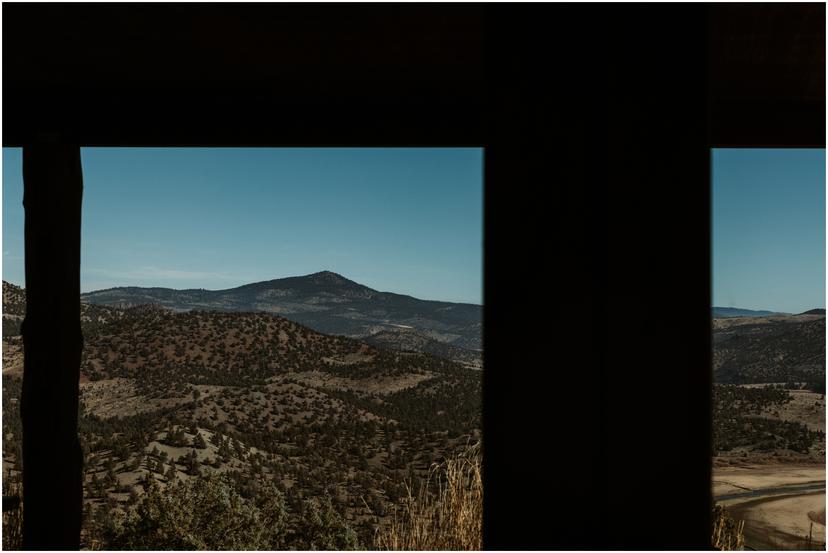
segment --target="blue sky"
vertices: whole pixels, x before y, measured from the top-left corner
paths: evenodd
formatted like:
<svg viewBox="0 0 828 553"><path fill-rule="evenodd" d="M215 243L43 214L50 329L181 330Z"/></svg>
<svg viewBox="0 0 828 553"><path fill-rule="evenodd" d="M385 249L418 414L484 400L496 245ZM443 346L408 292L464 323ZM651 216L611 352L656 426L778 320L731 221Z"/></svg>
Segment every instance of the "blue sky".
<svg viewBox="0 0 828 553"><path fill-rule="evenodd" d="M714 306L769 310L796 313L813 308L825 308L825 208L825 150L809 149L719 149L713 151L712 168L713 302Z"/></svg>
<svg viewBox="0 0 828 553"><path fill-rule="evenodd" d="M221 289L258 281L330 270L372 288L436 300L482 303L482 238L483 152L481 148L295 148L273 149L85 148L81 151L84 177L81 291L128 285ZM3 279L24 285L21 149L3 149Z"/></svg>

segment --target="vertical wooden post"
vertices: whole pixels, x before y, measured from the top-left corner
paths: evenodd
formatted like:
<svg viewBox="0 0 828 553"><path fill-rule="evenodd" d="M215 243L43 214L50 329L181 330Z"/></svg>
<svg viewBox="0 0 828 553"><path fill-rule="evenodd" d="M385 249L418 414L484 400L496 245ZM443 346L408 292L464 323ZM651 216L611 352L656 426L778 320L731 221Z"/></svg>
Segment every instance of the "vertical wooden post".
<svg viewBox="0 0 828 553"><path fill-rule="evenodd" d="M21 403L23 442L23 497L24 501L23 546L26 550L79 549L82 512L82 457L77 430L79 379L82 344L80 320L80 237L82 190L82 173L79 146L48 142L38 142L23 147L25 234L26 315L22 328L24 351L24 373Z"/></svg>

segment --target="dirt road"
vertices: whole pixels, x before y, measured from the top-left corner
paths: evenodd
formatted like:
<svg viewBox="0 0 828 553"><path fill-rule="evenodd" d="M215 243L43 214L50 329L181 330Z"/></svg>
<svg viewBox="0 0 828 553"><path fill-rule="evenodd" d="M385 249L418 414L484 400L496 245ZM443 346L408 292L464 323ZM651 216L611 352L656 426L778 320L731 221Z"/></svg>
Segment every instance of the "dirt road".
<svg viewBox="0 0 828 553"><path fill-rule="evenodd" d="M714 471L713 491L716 501L726 507L732 517L745 521L745 541L749 548L759 550L799 549L809 548L807 538L811 540L811 548L824 550L826 537L825 526L825 466L796 466L784 465L780 466L754 466L721 468Z"/></svg>

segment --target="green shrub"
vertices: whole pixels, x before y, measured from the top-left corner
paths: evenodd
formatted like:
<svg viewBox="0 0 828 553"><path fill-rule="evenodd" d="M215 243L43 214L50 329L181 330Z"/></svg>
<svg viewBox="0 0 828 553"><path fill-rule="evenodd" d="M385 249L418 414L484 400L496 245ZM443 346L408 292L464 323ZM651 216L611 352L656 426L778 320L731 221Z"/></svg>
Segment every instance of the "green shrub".
<svg viewBox="0 0 828 553"><path fill-rule="evenodd" d="M281 492L273 486L260 496L261 501L245 500L235 489L229 479L218 474L173 484L163 489L153 480L148 482L146 491L125 514L115 513L112 524L104 524L97 526L104 534L102 541L111 549L142 550L239 550L278 549L284 546L285 529L287 516Z"/></svg>
<svg viewBox="0 0 828 553"><path fill-rule="evenodd" d="M299 523L293 540L290 545L291 549L314 550L357 550L362 548L353 529L349 527L333 507L330 497L326 496L323 500L315 498L308 499L303 502Z"/></svg>

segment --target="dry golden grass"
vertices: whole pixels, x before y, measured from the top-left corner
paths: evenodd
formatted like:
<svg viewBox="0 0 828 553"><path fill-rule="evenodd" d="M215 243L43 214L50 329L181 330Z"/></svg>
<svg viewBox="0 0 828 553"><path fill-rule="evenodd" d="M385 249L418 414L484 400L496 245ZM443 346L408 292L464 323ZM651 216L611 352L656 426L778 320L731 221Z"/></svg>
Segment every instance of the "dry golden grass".
<svg viewBox="0 0 828 553"><path fill-rule="evenodd" d="M432 468L426 481L414 497L410 489L402 513L396 512L390 527L377 533L374 545L379 550L482 550L483 489L482 476L482 462L480 444L476 443L458 456Z"/></svg>
<svg viewBox="0 0 828 553"><path fill-rule="evenodd" d="M737 521L729 517L721 506L716 505L713 510L713 521L712 544L714 549L724 551L743 550L744 546L744 521Z"/></svg>
<svg viewBox="0 0 828 553"><path fill-rule="evenodd" d="M14 477L7 475L3 483L3 495L7 497L19 497L20 499L18 508L13 508L3 513L2 538L2 542L3 550L22 550L23 520L22 484L18 477Z"/></svg>

